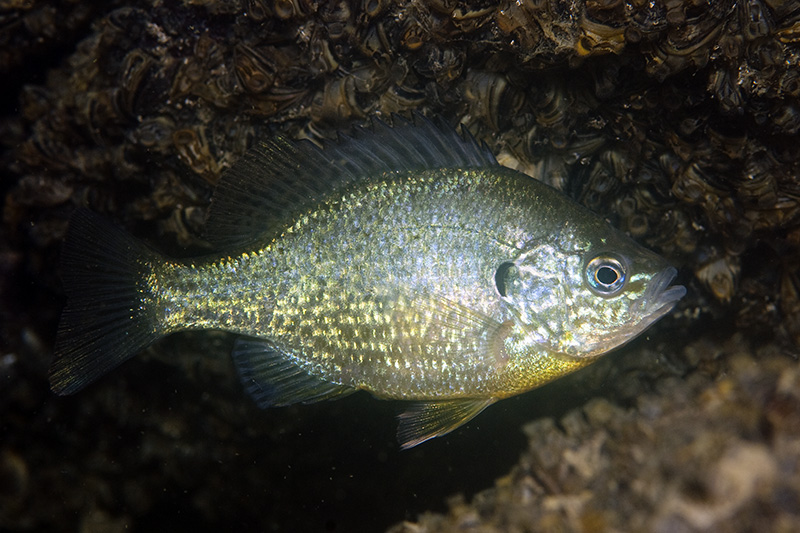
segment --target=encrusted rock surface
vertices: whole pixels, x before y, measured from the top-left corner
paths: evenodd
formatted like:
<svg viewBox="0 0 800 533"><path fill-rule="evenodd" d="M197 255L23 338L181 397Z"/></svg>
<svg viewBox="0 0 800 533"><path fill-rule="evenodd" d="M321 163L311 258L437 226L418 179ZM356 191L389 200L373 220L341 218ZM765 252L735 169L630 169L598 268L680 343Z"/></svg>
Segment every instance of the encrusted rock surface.
<svg viewBox="0 0 800 533"><path fill-rule="evenodd" d="M792 0L564 0L387 2L379 0L319 3L302 0L152 0L99 2L0 0L0 73L4 80L0 127L0 191L3 195L0 271L0 529L107 531L169 525L173 529L218 529L235 524L251 530L379 530L406 518L399 530L580 530L742 531L765 523L779 531L798 517L796 366L800 321L800 2ZM169 254L190 255L209 251L200 234L213 184L256 138L278 132L319 141L371 118L416 111L462 124L494 150L501 162L541 178L602 215L677 265L690 292L672 317L663 320L650 335L578 374L490 410L464 430L401 455L393 442L393 405L360 396L325 405L259 412L242 394L228 357L230 338L217 333L172 336L76 398L54 398L45 380L62 299L57 265L59 245L74 207L87 205ZM463 493L446 515L416 513L442 509L446 496ZM526 426L528 452L517 427Z"/></svg>
<svg viewBox="0 0 800 533"><path fill-rule="evenodd" d="M567 531L641 531L660 532L691 531L794 531L800 518L800 468L797 461L800 450L800 371L794 359L770 346L753 348L739 334L723 342L706 339L690 343L681 355L697 367L686 375L661 378L652 392L641 391L629 407L624 408L604 398L593 399L557 421L547 417L528 424L523 428L530 444L510 473L496 480L494 487L476 494L468 505L462 496L450 499L448 514L429 513L390 529L391 533Z"/></svg>

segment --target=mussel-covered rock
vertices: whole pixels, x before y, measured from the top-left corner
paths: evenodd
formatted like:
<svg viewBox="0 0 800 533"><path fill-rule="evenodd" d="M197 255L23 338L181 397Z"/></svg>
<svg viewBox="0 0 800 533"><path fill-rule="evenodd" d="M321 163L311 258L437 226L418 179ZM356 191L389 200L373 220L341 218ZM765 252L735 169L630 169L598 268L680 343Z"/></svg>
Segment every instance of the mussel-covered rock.
<svg viewBox="0 0 800 533"><path fill-rule="evenodd" d="M638 408L637 414L594 405L586 420L613 411L647 436L668 426L662 416L682 417L670 390L715 404L696 424L725 415L726 387L752 387L764 417L740 425L753 443L734 441L714 456L705 448L681 452L701 474L681 477L683 485L641 489L652 481L628 471L636 498L663 494L660 519L618 523L601 504L592 508L582 491L616 463L597 463L612 443L622 442L618 457L638 457L635 444L604 433L576 419L543 430L543 438L566 439L573 448L550 447L562 467L541 455L514 474L515 497L528 503L565 485L573 490L536 507L552 511L542 529L679 529L687 523L714 529L704 516L734 523L737 510L751 510L740 494L760 501L775 497L791 510L800 490L792 481L775 493L757 488L781 483L761 443L766 435L782 435L796 446L798 429L787 431L796 402L789 385L797 378L776 353L797 357L800 321L800 8L794 0L579 0L429 1L343 0L323 3L306 0L143 0L104 3L0 0L0 65L7 104L0 122L3 216L0 234L0 413L4 422L2 494L0 529L69 528L101 516L111 525L144 523L173 504L155 489L164 485L188 487L180 513L199 510L216 526L213 502L222 497L232 514L248 506L218 487L241 482L252 497L265 488L249 473L221 473L219 484L200 482L194 466L244 460L243 472L259 461L285 461L292 450L250 450L247 441L279 440L297 421L284 414L278 429L249 429L246 403L227 366L222 336L191 340L197 351L213 351L203 364L177 345L150 351L151 359L186 370L172 376L185 392L202 383L202 419L232 440L214 447L197 421L177 419L168 402L145 404L140 391L104 389L73 404L52 402L47 395L46 370L62 298L57 271L58 250L71 212L80 205L97 211L174 255L206 252L201 230L212 189L219 178L256 140L276 133L318 142L376 118L417 112L462 125L496 154L500 162L526 172L581 202L674 263L690 290L671 320L684 338L731 328L756 347L743 359L702 340L685 350L670 343L651 365L686 380L688 389L632 359L597 371L597 383L619 371L619 397ZM298 516L287 503L313 485L309 467L298 489L269 508L285 520L279 526L249 508L252 529L319 529L319 515ZM100 420L120 433L91 446L82 439ZM375 504L374 483L366 483L344 499ZM183 460L168 472L144 478L146 466L172 464L177 445ZM48 440L62 444L58 457L74 453L67 468L42 448ZM740 480L731 466L741 461L764 471ZM472 506L453 512L465 527L478 523ZM116 446L123 439L134 439L145 459ZM750 375L745 359L757 369L762 358L771 362L763 374ZM381 448L382 465L402 462ZM734 381L705 386L730 371ZM739 479L744 493L725 492ZM636 403L643 390L656 396ZM644 473L673 468L665 463Z"/></svg>

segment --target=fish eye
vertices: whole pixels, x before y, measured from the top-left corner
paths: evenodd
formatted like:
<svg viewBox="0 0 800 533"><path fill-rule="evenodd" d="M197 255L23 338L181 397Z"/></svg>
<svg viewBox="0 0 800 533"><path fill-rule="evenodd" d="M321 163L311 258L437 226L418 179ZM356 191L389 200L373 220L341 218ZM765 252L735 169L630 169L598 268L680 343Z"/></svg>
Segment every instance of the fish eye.
<svg viewBox="0 0 800 533"><path fill-rule="evenodd" d="M594 258L587 264L586 271L586 275L587 281L591 289L596 293L602 296L613 296L620 292L624 285L627 279L626 270L622 262L613 257L605 255L601 255Z"/></svg>
<svg viewBox="0 0 800 533"><path fill-rule="evenodd" d="M517 273L517 268L513 262L505 262L499 265L495 273L495 281L497 290L501 297L505 297L508 296L509 289L512 279Z"/></svg>

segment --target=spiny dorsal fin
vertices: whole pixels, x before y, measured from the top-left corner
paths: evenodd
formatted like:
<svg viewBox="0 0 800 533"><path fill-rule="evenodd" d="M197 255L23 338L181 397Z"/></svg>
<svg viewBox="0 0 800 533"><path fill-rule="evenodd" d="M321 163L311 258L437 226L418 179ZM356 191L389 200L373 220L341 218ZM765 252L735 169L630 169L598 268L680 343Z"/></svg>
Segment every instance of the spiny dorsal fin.
<svg viewBox="0 0 800 533"><path fill-rule="evenodd" d="M392 127L376 118L370 128L356 128L352 135L340 135L338 141L320 148L309 141L293 142L281 137L258 143L222 176L213 197L206 225L206 237L216 246L224 248L239 248L253 243L302 209L317 202L333 191L342 189L362 179L368 179L389 172L410 172L424 169L445 168L467 168L497 165L494 156L485 145L479 145L467 132L463 137L441 120L433 122L416 113L412 122L394 115Z"/></svg>
<svg viewBox="0 0 800 533"><path fill-rule="evenodd" d="M407 449L418 445L430 439L444 435L466 423L497 400L493 398L486 399L462 399L412 403L411 407L398 416L399 421L397 436L402 449Z"/></svg>
<svg viewBox="0 0 800 533"><path fill-rule="evenodd" d="M249 338L240 338L235 341L232 355L244 387L258 405L263 408L290 405L296 403L311 403L340 397L353 393L357 389L328 382L321 378L309 374L292 360L290 356L276 348L273 342Z"/></svg>

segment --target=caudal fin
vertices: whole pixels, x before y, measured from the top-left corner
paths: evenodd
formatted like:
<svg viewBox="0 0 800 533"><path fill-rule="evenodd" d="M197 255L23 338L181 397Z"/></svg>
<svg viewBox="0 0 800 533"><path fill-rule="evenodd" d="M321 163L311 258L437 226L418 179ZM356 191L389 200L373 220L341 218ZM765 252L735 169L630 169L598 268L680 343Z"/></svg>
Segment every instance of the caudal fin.
<svg viewBox="0 0 800 533"><path fill-rule="evenodd" d="M55 358L50 369L51 388L55 393L63 395L75 393L130 358L159 337L158 325L147 280L157 255L147 247L103 218L87 210L80 209L73 215L62 253L62 276L68 300L62 315L55 346Z"/></svg>

